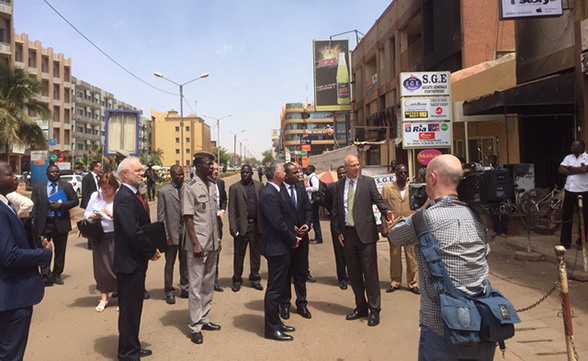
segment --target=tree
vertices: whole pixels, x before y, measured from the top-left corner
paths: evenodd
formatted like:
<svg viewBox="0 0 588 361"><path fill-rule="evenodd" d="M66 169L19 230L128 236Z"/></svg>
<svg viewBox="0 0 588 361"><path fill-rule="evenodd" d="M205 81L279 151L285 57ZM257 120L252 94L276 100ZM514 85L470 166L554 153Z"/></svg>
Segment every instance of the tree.
<svg viewBox="0 0 588 361"><path fill-rule="evenodd" d="M84 153L81 157L76 160L75 165L75 169L84 169L89 170L91 162L98 161L102 163L104 173L115 171L117 166L115 156L104 156L104 145L99 145L101 146L94 150L90 148L88 153Z"/></svg>
<svg viewBox="0 0 588 361"><path fill-rule="evenodd" d="M35 121L30 114L37 115L44 119L50 118L51 112L48 104L41 102L36 99L43 89L43 84L32 75L25 73L23 69L13 68L7 65L0 65L0 144L11 144L17 142L29 144L37 148L47 148L47 140L42 130Z"/></svg>
<svg viewBox="0 0 588 361"><path fill-rule="evenodd" d="M221 165L227 165L230 163L232 163L232 157L228 154L226 149L222 147L220 147L220 162L216 161ZM217 152L219 151L216 149L215 148L214 153L215 157L218 156Z"/></svg>
<svg viewBox="0 0 588 361"><path fill-rule="evenodd" d="M272 149L265 150L267 151L262 152L262 161L263 165L264 165L274 160L274 155Z"/></svg>
<svg viewBox="0 0 588 361"><path fill-rule="evenodd" d="M158 148L156 150L149 152L151 153L141 152L140 157L139 157L142 164L147 165L151 164L156 165L162 166L163 164L162 159L164 152L162 149Z"/></svg>

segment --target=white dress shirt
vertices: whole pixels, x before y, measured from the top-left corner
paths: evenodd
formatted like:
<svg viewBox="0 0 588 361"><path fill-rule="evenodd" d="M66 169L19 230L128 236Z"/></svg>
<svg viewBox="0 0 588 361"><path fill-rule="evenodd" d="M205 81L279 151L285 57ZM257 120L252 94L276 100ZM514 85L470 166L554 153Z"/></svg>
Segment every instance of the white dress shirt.
<svg viewBox="0 0 588 361"><path fill-rule="evenodd" d="M584 173L582 174L578 174L568 175L566 180L565 189L571 192L584 192L588 191L588 173ZM566 156L560 165L565 166L579 167L583 165L588 165L588 153L584 152L577 158L573 153Z"/></svg>
<svg viewBox="0 0 588 361"><path fill-rule="evenodd" d="M345 183L343 199L344 210L345 216L345 224L346 226L350 226L348 218L348 191L350 183L350 179L346 177ZM354 181L353 186L354 192L357 188L357 182L358 178L356 178L352 180Z"/></svg>

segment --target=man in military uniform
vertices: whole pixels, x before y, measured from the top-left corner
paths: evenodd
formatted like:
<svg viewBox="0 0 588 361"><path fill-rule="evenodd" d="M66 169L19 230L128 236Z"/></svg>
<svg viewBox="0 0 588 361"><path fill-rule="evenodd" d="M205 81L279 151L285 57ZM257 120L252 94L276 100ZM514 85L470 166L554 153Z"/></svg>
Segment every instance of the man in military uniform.
<svg viewBox="0 0 588 361"><path fill-rule="evenodd" d="M187 233L184 248L187 252L187 261L189 277L189 312L191 321L189 325L192 333L191 338L192 342L200 345L203 341L202 330L211 331L219 331L221 327L209 321L208 315L212 305L216 261L220 247L219 231L217 223L217 194L216 187L208 179L214 171L214 155L207 152L200 152L195 154L193 163L196 168L196 176L182 188L182 213Z"/></svg>

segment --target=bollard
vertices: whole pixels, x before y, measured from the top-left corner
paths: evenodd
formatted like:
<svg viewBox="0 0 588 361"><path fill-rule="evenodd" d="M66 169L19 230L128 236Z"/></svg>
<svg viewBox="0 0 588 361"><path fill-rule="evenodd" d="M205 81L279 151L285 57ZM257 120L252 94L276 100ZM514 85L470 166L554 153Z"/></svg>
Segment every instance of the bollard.
<svg viewBox="0 0 588 361"><path fill-rule="evenodd" d="M562 317L564 321L564 326L568 361L577 361L577 355L574 342L573 333L571 309L569 295L569 291L565 258L566 249L562 245L557 245L555 248L555 253L558 259L558 271L560 279L560 295L562 302Z"/></svg>
<svg viewBox="0 0 588 361"><path fill-rule="evenodd" d="M583 257L583 268L584 272L588 272L588 259L586 247L586 239L585 224L583 214L584 214L583 209L583 196L579 194L578 198L579 214L580 224L580 228Z"/></svg>

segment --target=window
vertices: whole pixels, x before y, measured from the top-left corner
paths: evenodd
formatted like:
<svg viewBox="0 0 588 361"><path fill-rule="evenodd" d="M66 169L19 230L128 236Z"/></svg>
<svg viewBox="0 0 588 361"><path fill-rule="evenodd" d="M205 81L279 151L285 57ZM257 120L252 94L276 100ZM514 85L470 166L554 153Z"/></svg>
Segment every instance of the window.
<svg viewBox="0 0 588 361"><path fill-rule="evenodd" d="M310 118L315 119L322 119L331 118L333 117L333 113L329 112L317 112L315 113L310 113Z"/></svg>
<svg viewBox="0 0 588 361"><path fill-rule="evenodd" d="M187 132L190 131L190 127L188 126L186 126L186 130Z"/></svg>
<svg viewBox="0 0 588 361"><path fill-rule="evenodd" d="M180 127L175 127L175 131L178 132L180 131Z"/></svg>
<svg viewBox="0 0 588 361"><path fill-rule="evenodd" d="M189 154L190 154L190 149L186 149L186 153Z"/></svg>
<svg viewBox="0 0 588 361"><path fill-rule="evenodd" d="M180 142L180 138L175 138L177 144L178 143Z"/></svg>
<svg viewBox="0 0 588 361"><path fill-rule="evenodd" d="M187 167L188 166L190 166L190 162L188 159L186 162Z"/></svg>
<svg viewBox="0 0 588 361"><path fill-rule="evenodd" d="M286 119L302 119L302 113L287 113L286 115Z"/></svg>
<svg viewBox="0 0 588 361"><path fill-rule="evenodd" d="M180 154L180 149L176 149L175 152L176 150L176 154Z"/></svg>
<svg viewBox="0 0 588 361"><path fill-rule="evenodd" d="M186 139L186 143L190 143L190 139L188 136Z"/></svg>

